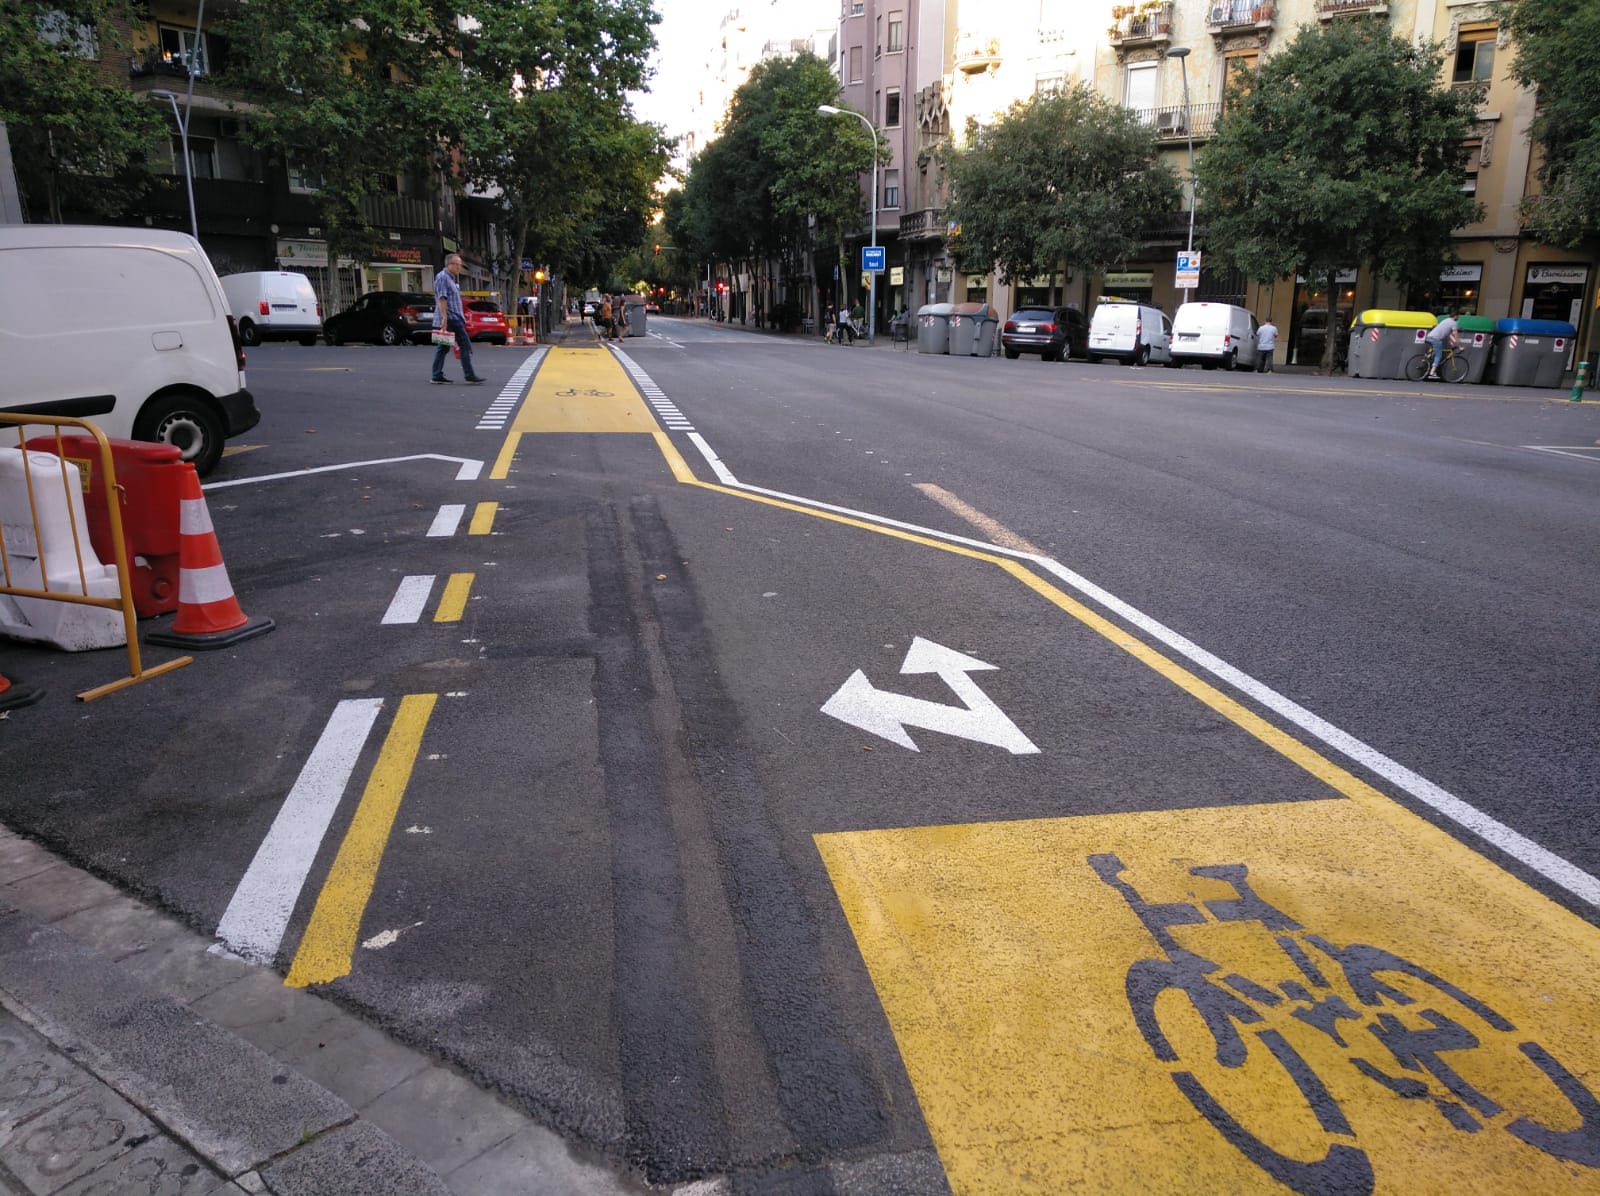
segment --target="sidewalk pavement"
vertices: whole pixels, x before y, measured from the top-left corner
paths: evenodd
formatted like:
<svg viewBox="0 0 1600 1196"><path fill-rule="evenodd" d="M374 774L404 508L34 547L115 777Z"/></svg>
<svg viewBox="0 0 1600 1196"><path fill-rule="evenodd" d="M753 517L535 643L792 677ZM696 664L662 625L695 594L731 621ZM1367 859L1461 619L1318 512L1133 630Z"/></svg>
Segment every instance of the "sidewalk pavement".
<svg viewBox="0 0 1600 1196"><path fill-rule="evenodd" d="M213 950L211 941L0 827L0 1196L239 1196L495 1196L635 1194L653 1190L589 1156L428 1057L401 1045L319 996L285 987L277 974ZM727 1189L715 1180L680 1189L680 1196L716 1196Z"/></svg>

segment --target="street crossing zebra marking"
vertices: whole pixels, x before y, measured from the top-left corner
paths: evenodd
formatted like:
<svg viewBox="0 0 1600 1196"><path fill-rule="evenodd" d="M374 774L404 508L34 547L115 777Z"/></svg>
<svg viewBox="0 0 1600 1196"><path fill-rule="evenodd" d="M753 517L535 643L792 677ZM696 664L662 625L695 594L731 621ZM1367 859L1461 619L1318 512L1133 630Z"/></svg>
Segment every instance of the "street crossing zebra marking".
<svg viewBox="0 0 1600 1196"><path fill-rule="evenodd" d="M527 384L547 352L548 346L541 346L533 351L507 382L498 396L486 410L477 423L475 430L503 430L522 398Z"/></svg>
<svg viewBox="0 0 1600 1196"><path fill-rule="evenodd" d="M615 355L649 404L667 428L677 431L694 432L694 426L644 370L623 351L614 348Z"/></svg>

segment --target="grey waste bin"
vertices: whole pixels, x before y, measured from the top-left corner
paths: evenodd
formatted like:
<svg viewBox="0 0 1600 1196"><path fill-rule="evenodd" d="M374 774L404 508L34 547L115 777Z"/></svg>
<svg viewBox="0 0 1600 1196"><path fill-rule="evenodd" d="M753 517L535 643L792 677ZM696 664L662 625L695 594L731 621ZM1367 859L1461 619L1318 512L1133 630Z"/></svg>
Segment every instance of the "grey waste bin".
<svg viewBox="0 0 1600 1196"><path fill-rule="evenodd" d="M1462 316L1457 319L1460 352L1468 364L1467 382L1476 384L1484 382L1495 338L1495 319L1479 316Z"/></svg>
<svg viewBox="0 0 1600 1196"><path fill-rule="evenodd" d="M978 318L979 324L974 347L974 355L985 357L994 356L999 325L998 317L991 312Z"/></svg>
<svg viewBox="0 0 1600 1196"><path fill-rule="evenodd" d="M1382 309L1370 309L1359 313L1351 329L1346 371L1347 376L1386 379L1404 379L1406 362L1418 349L1419 338L1438 321L1431 313Z"/></svg>
<svg viewBox="0 0 1600 1196"><path fill-rule="evenodd" d="M983 321L987 317L992 319L992 311L985 302L953 304L949 319L949 354L953 356L980 355L977 347ZM990 350L991 354L993 341L990 337Z"/></svg>
<svg viewBox="0 0 1600 1196"><path fill-rule="evenodd" d="M636 302L629 300L624 303L627 325L626 334L630 337L647 335L647 317L646 308L643 300Z"/></svg>
<svg viewBox="0 0 1600 1196"><path fill-rule="evenodd" d="M947 354L949 350L949 324L953 306L947 303L925 305L919 309L917 319L917 349L920 354Z"/></svg>
<svg viewBox="0 0 1600 1196"><path fill-rule="evenodd" d="M1511 318L1496 321L1496 340L1489 371L1491 381L1498 384L1543 387L1559 387L1576 330L1567 322Z"/></svg>

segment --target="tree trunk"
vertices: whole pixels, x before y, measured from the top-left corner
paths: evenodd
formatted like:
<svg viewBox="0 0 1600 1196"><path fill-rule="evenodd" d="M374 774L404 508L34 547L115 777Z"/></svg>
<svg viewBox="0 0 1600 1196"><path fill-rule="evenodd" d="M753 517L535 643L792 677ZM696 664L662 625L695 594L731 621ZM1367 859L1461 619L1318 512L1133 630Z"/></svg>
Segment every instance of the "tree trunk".
<svg viewBox="0 0 1600 1196"><path fill-rule="evenodd" d="M1337 325L1338 292L1337 287L1338 267L1329 267L1326 279L1327 310L1326 333L1321 373L1326 376L1332 376L1336 338L1338 334Z"/></svg>

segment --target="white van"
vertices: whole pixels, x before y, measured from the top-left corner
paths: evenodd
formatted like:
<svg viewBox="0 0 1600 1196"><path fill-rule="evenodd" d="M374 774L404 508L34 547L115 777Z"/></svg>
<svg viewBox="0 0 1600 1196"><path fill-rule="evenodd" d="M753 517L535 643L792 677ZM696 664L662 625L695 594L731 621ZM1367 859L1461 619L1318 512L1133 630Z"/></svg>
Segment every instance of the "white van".
<svg viewBox="0 0 1600 1196"><path fill-rule="evenodd" d="M304 274L284 271L258 271L223 276L220 280L231 314L236 321L240 340L247 348L268 340L296 339L304 346L315 345L322 331L320 303L309 280Z"/></svg>
<svg viewBox="0 0 1600 1196"><path fill-rule="evenodd" d="M220 460L224 439L247 431L261 419L244 377L245 362L218 278L200 245L186 233L136 228L46 225L0 225L0 409L90 419L110 437L172 443L204 474Z"/></svg>
<svg viewBox="0 0 1600 1196"><path fill-rule="evenodd" d="M1224 368L1254 370L1257 359L1257 320L1246 308L1222 303L1206 302L1188 302L1180 306L1173 321L1170 365L1179 366L1194 362L1210 370L1220 365Z"/></svg>
<svg viewBox="0 0 1600 1196"><path fill-rule="evenodd" d="M1102 299L1096 307L1090 323L1087 358L1091 363L1110 358L1137 365L1144 365L1150 362L1165 363L1170 359L1171 324L1166 314L1156 307L1120 300Z"/></svg>

